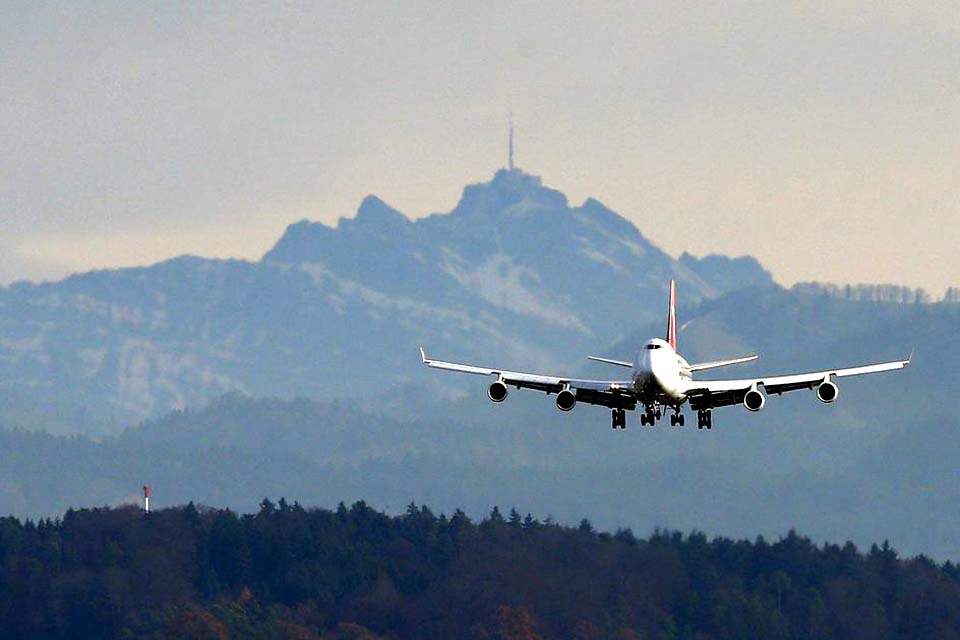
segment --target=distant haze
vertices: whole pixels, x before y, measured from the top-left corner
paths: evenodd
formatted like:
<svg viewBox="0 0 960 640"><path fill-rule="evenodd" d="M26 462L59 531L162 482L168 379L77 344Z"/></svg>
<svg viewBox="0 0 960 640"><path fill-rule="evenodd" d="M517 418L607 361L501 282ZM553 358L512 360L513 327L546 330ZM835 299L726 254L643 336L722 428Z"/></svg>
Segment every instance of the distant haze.
<svg viewBox="0 0 960 640"><path fill-rule="evenodd" d="M331 223L373 192L411 217L453 208L465 183L487 180L506 160L506 116L512 109L517 127L517 163L579 202L592 195L630 219L667 252L754 254L783 284L812 279L840 282L892 282L926 287L935 295L960 282L960 163L960 13L951 1L877 7L869 3L647 3L629 8L618 4L424 3L366 6L344 3L289 5L93 3L55 5L8 2L0 8L0 282L56 277L95 267L143 264L181 253L259 258L294 220L306 217Z"/></svg>

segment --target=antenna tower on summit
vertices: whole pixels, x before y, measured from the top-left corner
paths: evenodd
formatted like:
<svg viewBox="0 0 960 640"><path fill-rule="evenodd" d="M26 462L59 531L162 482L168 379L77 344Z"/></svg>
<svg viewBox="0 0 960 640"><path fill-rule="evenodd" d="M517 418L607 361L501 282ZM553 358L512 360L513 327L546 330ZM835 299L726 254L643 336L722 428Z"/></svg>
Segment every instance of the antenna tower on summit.
<svg viewBox="0 0 960 640"><path fill-rule="evenodd" d="M509 132L508 155L508 168L510 171L514 170L514 133L512 115L511 111L509 118Z"/></svg>

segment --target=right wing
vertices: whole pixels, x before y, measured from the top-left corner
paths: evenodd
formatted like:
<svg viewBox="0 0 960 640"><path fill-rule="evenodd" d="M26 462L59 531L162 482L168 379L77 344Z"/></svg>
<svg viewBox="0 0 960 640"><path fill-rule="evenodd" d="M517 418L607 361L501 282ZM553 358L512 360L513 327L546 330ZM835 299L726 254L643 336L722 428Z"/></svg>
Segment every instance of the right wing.
<svg viewBox="0 0 960 640"><path fill-rule="evenodd" d="M632 391L633 385L632 381L590 380L511 371L504 369L489 368L430 359L422 345L420 351L423 363L429 367L438 369L479 375L496 376L498 380L509 386L538 390L547 393L557 393L567 387L574 391L578 402L617 408L634 409L636 405L636 399Z"/></svg>
<svg viewBox="0 0 960 640"><path fill-rule="evenodd" d="M686 394L694 410L733 405L742 403L745 395L751 388L762 387L767 394L782 394L786 392L804 389L811 390L835 377L840 378L902 369L909 365L913 354L906 360L894 361L848 368L798 374L747 379L721 380L690 380L687 385Z"/></svg>

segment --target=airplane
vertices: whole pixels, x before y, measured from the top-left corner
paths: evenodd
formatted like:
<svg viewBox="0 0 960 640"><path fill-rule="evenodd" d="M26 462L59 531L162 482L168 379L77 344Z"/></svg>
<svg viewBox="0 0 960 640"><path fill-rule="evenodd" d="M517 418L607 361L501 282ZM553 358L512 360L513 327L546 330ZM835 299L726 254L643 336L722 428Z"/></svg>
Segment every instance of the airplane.
<svg viewBox="0 0 960 640"><path fill-rule="evenodd" d="M685 422L682 406L686 403L697 413L698 429L711 429L713 408L742 404L749 412L759 412L765 405L767 395L784 393L801 389L814 390L821 403L833 403L839 396L839 387L833 379L902 369L910 364L913 355L903 360L799 374L725 380L694 380L693 373L754 361L758 355L690 364L678 352L676 317L676 283L670 280L667 338L652 338L641 348L632 362L592 356L587 357L591 360L631 369L631 377L614 380L591 380L518 372L430 359L424 347L420 347L421 361L430 368L497 377L486 392L490 400L498 404L507 398L509 386L532 389L556 395L556 407L563 412L569 412L580 402L611 408L612 429L626 429L626 412L642 407L640 426L654 426L669 409L672 426L684 426Z"/></svg>

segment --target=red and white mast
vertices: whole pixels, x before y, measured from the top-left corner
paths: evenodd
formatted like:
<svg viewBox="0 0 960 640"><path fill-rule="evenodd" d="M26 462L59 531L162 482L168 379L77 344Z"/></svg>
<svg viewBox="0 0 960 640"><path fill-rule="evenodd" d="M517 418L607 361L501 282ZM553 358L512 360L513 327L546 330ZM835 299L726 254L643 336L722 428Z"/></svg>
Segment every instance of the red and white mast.
<svg viewBox="0 0 960 640"><path fill-rule="evenodd" d="M144 507L144 512L149 513L150 511L150 499L152 492L150 485L143 485Z"/></svg>

